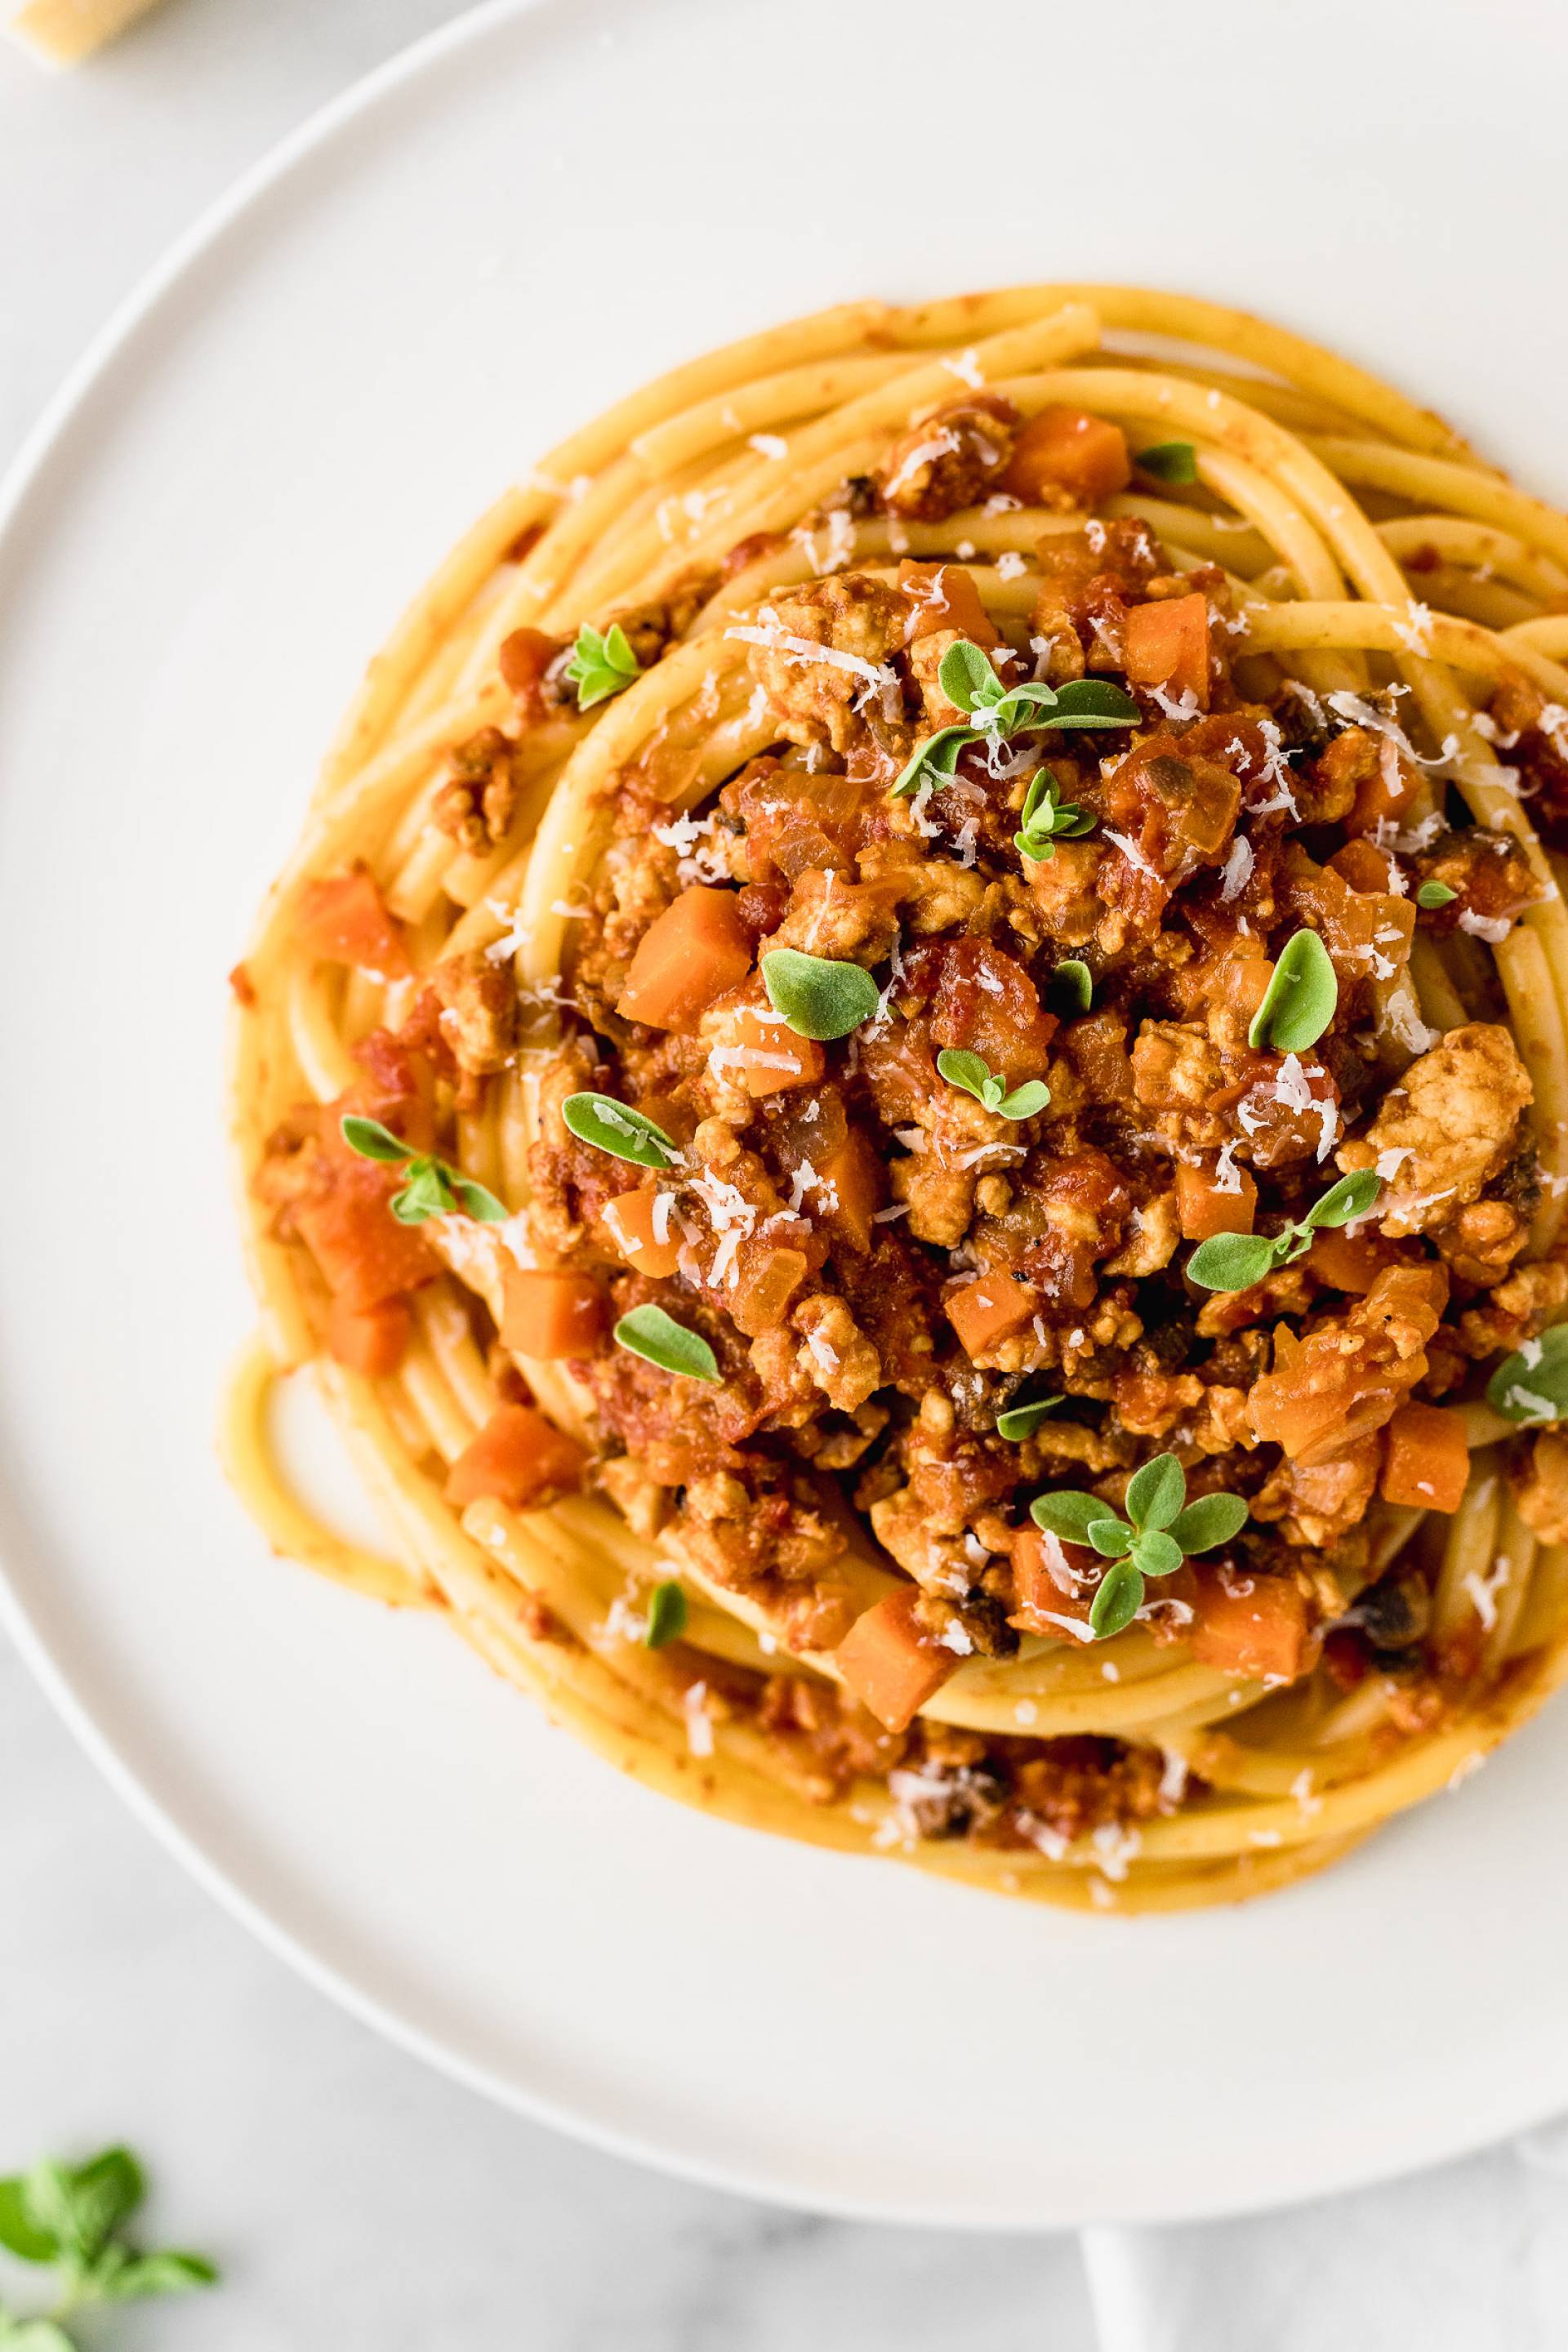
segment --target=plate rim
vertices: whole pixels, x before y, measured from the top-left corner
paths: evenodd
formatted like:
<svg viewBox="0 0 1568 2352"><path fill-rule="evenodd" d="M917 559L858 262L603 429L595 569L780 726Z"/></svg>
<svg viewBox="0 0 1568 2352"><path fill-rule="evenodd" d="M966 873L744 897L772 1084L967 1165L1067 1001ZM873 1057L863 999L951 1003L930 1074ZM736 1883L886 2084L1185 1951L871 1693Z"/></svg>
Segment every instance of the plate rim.
<svg viewBox="0 0 1568 2352"><path fill-rule="evenodd" d="M82 1694L61 1651L36 1616L0 1543L0 1623L67 1729L133 1816L212 1899L309 1985L401 2051L479 2095L600 2151L695 2185L796 2211L861 2221L986 2235L1194 2223L1268 2213L1321 2196L1344 2194L1425 2172L1554 2118L1560 2096L1529 2098L1505 2120L1481 2118L1480 2136L1459 2122L1436 2137L1418 2160L1384 2154L1322 2178L1262 2183L1238 2194L1133 2200L1116 2213L1080 2210L1047 2220L1014 2210L987 2213L810 2187L788 2158L765 2171L753 2160L708 2158L627 2126L616 2126L470 2056L313 1948L304 1930L285 1924L167 1807ZM408 43L313 109L236 175L152 261L89 338L27 430L0 478L0 556L5 555L53 460L98 388L146 326L206 256L302 163L331 144L441 61L524 16L574 13L571 0L481 0Z"/></svg>

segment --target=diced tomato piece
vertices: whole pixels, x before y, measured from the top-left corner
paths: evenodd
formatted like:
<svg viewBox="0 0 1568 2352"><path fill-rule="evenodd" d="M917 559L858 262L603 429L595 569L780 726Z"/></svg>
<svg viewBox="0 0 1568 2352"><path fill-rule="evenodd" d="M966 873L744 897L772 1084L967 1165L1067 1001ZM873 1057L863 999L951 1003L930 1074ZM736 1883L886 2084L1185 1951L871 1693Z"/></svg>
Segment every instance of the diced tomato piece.
<svg viewBox="0 0 1568 2352"><path fill-rule="evenodd" d="M414 969L401 934L385 905L373 875L362 865L345 875L309 884L301 893L295 929L296 940L308 957L357 966L384 980L406 978Z"/></svg>
<svg viewBox="0 0 1568 2352"><path fill-rule="evenodd" d="M799 1087L819 1085L827 1066L821 1045L797 1034L772 1011L748 1003L715 1006L709 1034L714 1037L710 1066L730 1084L739 1083L752 1097L759 1098Z"/></svg>
<svg viewBox="0 0 1568 2352"><path fill-rule="evenodd" d="M996 1343L1030 1321L1039 1305L1038 1294L1003 1271L981 1276L945 1293L944 1311L972 1360L991 1349Z"/></svg>
<svg viewBox="0 0 1568 2352"><path fill-rule="evenodd" d="M330 1162L331 1187L320 1199L300 1202L293 1212L296 1228L317 1261L329 1287L350 1313L364 1313L400 1293L431 1280L442 1267L419 1227L402 1224L389 1211L390 1197L403 1183L400 1172L367 1161L335 1159Z"/></svg>
<svg viewBox="0 0 1568 2352"><path fill-rule="evenodd" d="M1123 668L1129 681L1137 686L1164 688L1176 697L1192 693L1201 709L1207 709L1209 698L1209 626L1207 603L1200 592L1184 596L1136 605L1129 610L1125 626Z"/></svg>
<svg viewBox="0 0 1568 2352"><path fill-rule="evenodd" d="M1469 1477L1469 1454L1463 1412L1415 1401L1401 1407L1388 1423L1380 1491L1390 1504L1451 1513L1458 1508Z"/></svg>
<svg viewBox="0 0 1568 2352"><path fill-rule="evenodd" d="M961 564L918 562L906 558L900 565L899 584L915 605L914 619L907 642L953 630L987 651L1001 644L1001 637L985 611L972 573Z"/></svg>
<svg viewBox="0 0 1568 2352"><path fill-rule="evenodd" d="M636 949L616 1008L622 1017L663 1029L688 1029L709 1006L741 985L752 966L751 940L738 908L735 892L692 885L654 920Z"/></svg>
<svg viewBox="0 0 1568 2352"><path fill-rule="evenodd" d="M599 1222L609 1244L630 1268L652 1279L664 1279L676 1272L682 1244L680 1231L672 1224L672 1212L657 1210L662 1189L655 1183L616 1196L606 1204ZM665 1188L662 1196L673 1202L674 1196Z"/></svg>
<svg viewBox="0 0 1568 2352"><path fill-rule="evenodd" d="M1194 1621L1186 1634L1195 1658L1217 1670L1270 1682L1294 1682L1304 1667L1309 1642L1305 1597L1291 1579L1280 1576L1240 1576L1198 1560L1193 1563Z"/></svg>
<svg viewBox="0 0 1568 2352"><path fill-rule="evenodd" d="M913 1612L920 1596L913 1588L892 1593L858 1617L834 1654L847 1689L890 1731L901 1732L955 1669L959 1657L934 1641L915 1621Z"/></svg>
<svg viewBox="0 0 1568 2352"><path fill-rule="evenodd" d="M1175 1178L1179 1223L1184 1238L1199 1242L1218 1234L1252 1234L1258 1197L1257 1184L1247 1171L1234 1166L1231 1184L1223 1186L1216 1172L1183 1164L1177 1167Z"/></svg>
<svg viewBox="0 0 1568 2352"><path fill-rule="evenodd" d="M370 1377L387 1377L397 1370L405 1353L412 1319L405 1297L394 1296L363 1311L349 1307L341 1297L334 1298L330 1310L326 1333L329 1353L347 1368Z"/></svg>
<svg viewBox="0 0 1568 2352"><path fill-rule="evenodd" d="M1029 505L1048 502L1048 492L1065 492L1075 505L1091 509L1127 488L1131 470L1125 436L1114 423L1064 404L1046 407L1021 427L1000 487Z"/></svg>
<svg viewBox="0 0 1568 2352"><path fill-rule="evenodd" d="M515 1509L532 1509L577 1486L587 1455L584 1450L532 1407L507 1403L500 1407L450 1467L445 1487L446 1500L458 1509L481 1497L494 1498Z"/></svg>
<svg viewBox="0 0 1568 2352"><path fill-rule="evenodd" d="M585 1275L567 1269L526 1269L510 1266L504 1276L501 1338L504 1345L522 1356L545 1360L591 1356L599 1350L606 1318L606 1300L596 1284Z"/></svg>

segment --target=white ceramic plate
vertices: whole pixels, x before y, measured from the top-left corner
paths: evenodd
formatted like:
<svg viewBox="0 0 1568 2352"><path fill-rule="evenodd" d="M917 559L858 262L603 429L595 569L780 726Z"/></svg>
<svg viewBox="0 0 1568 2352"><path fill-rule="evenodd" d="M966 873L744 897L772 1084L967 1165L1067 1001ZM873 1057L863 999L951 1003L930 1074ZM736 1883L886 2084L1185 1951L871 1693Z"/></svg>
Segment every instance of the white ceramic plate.
<svg viewBox="0 0 1568 2352"><path fill-rule="evenodd" d="M1532 1727L1482 1775L1320 1880L1247 1910L1134 1924L1067 1918L740 1832L646 1796L552 1731L438 1625L381 1613L268 1557L224 1490L209 1438L221 1369L249 1322L226 1197L217 1097L225 973L300 815L313 766L363 658L468 517L554 436L625 388L715 340L852 293L910 296L1049 275L1135 278L1240 299L1342 345L1452 412L1538 484L1568 493L1557 417L1568 340L1555 253L1568 18L1428 3L1420 14L1323 0L1310 14L1257 0L997 11L850 0L604 0L604 5L486 8L385 71L300 136L197 232L104 340L32 446L0 549L0 1525L14 1621L48 1685L121 1786L211 1885L321 1984L453 2073L604 2143L732 2187L836 2210L980 2226L1211 2214L1334 2189L1468 2147L1568 2104L1561 1979L1568 1883L1557 1861L1568 1708Z"/></svg>

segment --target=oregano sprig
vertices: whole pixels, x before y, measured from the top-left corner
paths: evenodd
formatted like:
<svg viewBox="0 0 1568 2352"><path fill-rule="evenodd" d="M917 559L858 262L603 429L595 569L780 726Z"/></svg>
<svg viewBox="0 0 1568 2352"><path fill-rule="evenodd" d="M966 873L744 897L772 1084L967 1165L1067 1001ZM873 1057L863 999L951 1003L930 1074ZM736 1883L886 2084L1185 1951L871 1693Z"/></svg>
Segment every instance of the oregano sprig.
<svg viewBox="0 0 1568 2352"><path fill-rule="evenodd" d="M576 688L579 709L585 710L623 691L639 676L640 666L622 626L616 622L602 635L585 623L579 628L572 656L563 676Z"/></svg>
<svg viewBox="0 0 1568 2352"><path fill-rule="evenodd" d="M968 743L998 743L1019 734L1047 730L1100 729L1137 724L1138 706L1122 689L1105 680L1082 678L1054 688L1041 680L1027 680L1008 686L998 677L985 651L972 641L960 637L944 652L937 673L942 692L966 716L963 722L941 729L919 746L890 789L895 797L915 793L926 781L937 782L954 773L959 754Z"/></svg>
<svg viewBox="0 0 1568 2352"><path fill-rule="evenodd" d="M1057 839L1081 837L1091 831L1096 821L1094 814L1079 804L1058 802L1059 784L1048 770L1043 769L1030 781L1014 844L1022 856L1037 863L1053 858Z"/></svg>
<svg viewBox="0 0 1568 2352"><path fill-rule="evenodd" d="M1037 1497L1030 1508L1036 1524L1058 1538L1091 1548L1108 1561L1090 1608L1089 1625L1094 1639L1106 1639L1126 1627L1145 1601L1145 1580L1173 1574L1185 1558L1210 1550L1236 1536L1249 1516L1246 1499L1230 1493L1210 1494L1187 1506L1185 1474L1176 1454L1166 1453L1143 1465L1129 1481L1124 1497L1125 1520L1098 1496L1077 1490L1061 1490Z"/></svg>
<svg viewBox="0 0 1568 2352"><path fill-rule="evenodd" d="M1449 886L1436 878L1420 882L1415 894L1416 906L1421 909L1430 911L1437 909L1453 901L1458 894Z"/></svg>
<svg viewBox="0 0 1568 2352"><path fill-rule="evenodd" d="M950 1084L974 1097L988 1111L1014 1121L1032 1117L1050 1102L1049 1087L1037 1078L1009 1091L1004 1079L993 1074L983 1056L968 1049L943 1049L937 1055L938 1073Z"/></svg>
<svg viewBox="0 0 1568 2352"><path fill-rule="evenodd" d="M57 2272L58 2295L47 2314L21 2320L0 2309L0 2345L9 2352L73 2352L73 2344L59 2323L74 2312L92 2305L193 2290L216 2283L219 2272L205 2256L177 2249L142 2250L126 2240L123 2230L146 2195L143 2173L135 2157L123 2147L111 2147L78 2167L46 2158L26 2173L0 2179L0 2244L19 2260Z"/></svg>
<svg viewBox="0 0 1568 2352"><path fill-rule="evenodd" d="M1300 1259L1310 1248L1316 1229L1342 1226L1368 1213L1382 1188L1383 1180L1375 1170L1360 1170L1342 1178L1309 1209L1303 1218L1288 1224L1276 1235L1218 1234L1201 1243L1187 1261L1186 1273L1198 1286L1213 1291L1232 1292L1248 1288L1277 1268Z"/></svg>
<svg viewBox="0 0 1568 2352"><path fill-rule="evenodd" d="M341 1120L341 1133L352 1150L367 1160L403 1166L406 1182L388 1202L393 1215L405 1224L418 1224L434 1216L464 1211L479 1222L504 1222L510 1212L485 1188L435 1155L418 1153L379 1121L351 1114Z"/></svg>

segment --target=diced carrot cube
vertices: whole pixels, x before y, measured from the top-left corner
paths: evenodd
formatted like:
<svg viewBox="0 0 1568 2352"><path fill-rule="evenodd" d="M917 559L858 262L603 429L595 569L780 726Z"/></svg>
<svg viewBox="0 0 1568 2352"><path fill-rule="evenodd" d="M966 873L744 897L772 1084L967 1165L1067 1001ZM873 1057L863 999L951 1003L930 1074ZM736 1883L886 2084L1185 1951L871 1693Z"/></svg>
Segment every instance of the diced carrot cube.
<svg viewBox="0 0 1568 2352"><path fill-rule="evenodd" d="M1380 1275L1393 1265L1400 1262L1402 1253L1397 1245L1373 1233L1352 1235L1342 1229L1326 1228L1316 1231L1305 1263L1311 1275L1329 1286L1350 1294L1363 1295L1370 1291Z"/></svg>
<svg viewBox="0 0 1568 2352"><path fill-rule="evenodd" d="M949 1320L972 1360L987 1351L1000 1340L1030 1321L1039 1306L1037 1294L1003 1271L984 1275L946 1293L943 1305Z"/></svg>
<svg viewBox="0 0 1568 2352"><path fill-rule="evenodd" d="M1305 1596L1290 1578L1283 1576L1232 1576L1226 1571L1198 1560L1193 1563L1194 1621L1186 1634L1195 1659L1220 1671L1270 1682L1294 1682L1303 1669L1309 1643Z"/></svg>
<svg viewBox="0 0 1568 2352"><path fill-rule="evenodd" d="M1206 600L1200 593L1137 605L1129 610L1125 625L1123 667L1129 681L1137 686L1165 688L1177 697L1191 692L1201 709L1209 707L1209 627Z"/></svg>
<svg viewBox="0 0 1568 2352"><path fill-rule="evenodd" d="M653 1183L617 1196L606 1204L599 1222L610 1246L630 1268L654 1280L666 1278L677 1270L683 1237L673 1225L671 1211L658 1209L661 1197L673 1202L673 1194Z"/></svg>
<svg viewBox="0 0 1568 2352"><path fill-rule="evenodd" d="M851 1128L842 1144L825 1157L817 1171L822 1186L811 1203L837 1235L842 1236L858 1252L868 1251L875 1234L874 1215L881 1195L880 1162L869 1137L859 1128Z"/></svg>
<svg viewBox="0 0 1568 2352"><path fill-rule="evenodd" d="M302 1202L294 1209L295 1226L315 1258L331 1290L350 1312L363 1313L402 1292L431 1280L442 1268L419 1227L402 1224L391 1213L388 1201L403 1181L399 1172L364 1161L332 1162L331 1189L321 1199Z"/></svg>
<svg viewBox="0 0 1568 2352"><path fill-rule="evenodd" d="M491 1497L514 1509L531 1509L575 1487L587 1457L584 1450L532 1407L507 1403L500 1407L450 1467L445 1487L446 1500L458 1509L481 1497Z"/></svg>
<svg viewBox="0 0 1568 2352"><path fill-rule="evenodd" d="M509 1266L504 1276L501 1338L504 1345L522 1356L545 1360L592 1356L598 1351L605 1327L606 1302L597 1285L587 1276L566 1269L526 1269Z"/></svg>
<svg viewBox="0 0 1568 2352"><path fill-rule="evenodd" d="M1085 1547L1065 1544L1057 1537L1027 1521L1013 1538L1012 1559L1016 1602L1016 1627L1058 1640L1064 1633L1061 1619L1087 1625L1093 1597L1092 1583L1079 1591L1072 1580L1074 1569L1089 1568L1097 1557Z"/></svg>
<svg viewBox="0 0 1568 2352"><path fill-rule="evenodd" d="M1469 1458L1464 1415L1460 1411L1414 1402L1402 1406L1388 1423L1380 1489L1385 1500L1395 1505L1451 1513L1458 1508L1468 1480Z"/></svg>
<svg viewBox="0 0 1568 2352"><path fill-rule="evenodd" d="M860 1615L838 1646L834 1657L847 1688L889 1730L900 1733L953 1672L959 1657L934 1641L917 1622L912 1613L921 1595L912 1588L891 1594Z"/></svg>
<svg viewBox="0 0 1568 2352"><path fill-rule="evenodd" d="M1390 862L1387 855L1364 837L1355 837L1343 844L1328 860L1328 866L1355 891L1388 894L1390 889Z"/></svg>
<svg viewBox="0 0 1568 2352"><path fill-rule="evenodd" d="M341 1297L334 1297L329 1314L326 1337L329 1352L344 1367L370 1377L386 1377L398 1370L405 1351L410 1329L410 1310L405 1298L395 1295L365 1310L352 1309Z"/></svg>
<svg viewBox="0 0 1568 2352"><path fill-rule="evenodd" d="M651 925L636 949L616 1008L622 1017L663 1029L688 1029L706 1009L742 983L752 966L752 943L738 909L736 892L694 885L685 890Z"/></svg>
<svg viewBox="0 0 1568 2352"><path fill-rule="evenodd" d="M295 929L295 939L307 955L321 961L342 962L361 968L384 980L405 978L413 968L404 940L370 871L361 865L347 874L310 884L301 893Z"/></svg>
<svg viewBox="0 0 1568 2352"><path fill-rule="evenodd" d="M1060 404L1044 408L1020 429L1000 487L1027 504L1050 503L1048 492L1065 492L1074 505L1091 509L1127 488L1131 470L1125 436L1116 425L1083 411Z"/></svg>
<svg viewBox="0 0 1568 2352"><path fill-rule="evenodd" d="M904 559L900 565L899 584L914 604L914 618L906 641L911 644L926 636L953 630L985 650L996 647L1003 640L985 611L972 573L962 565L951 562L931 563Z"/></svg>
<svg viewBox="0 0 1568 2352"><path fill-rule="evenodd" d="M1186 1240L1202 1241L1218 1234L1251 1234L1258 1192L1252 1175L1238 1166L1230 1171L1234 1181L1228 1187L1222 1184L1217 1173L1183 1164L1177 1167L1175 1180L1180 1233Z"/></svg>
<svg viewBox="0 0 1568 2352"><path fill-rule="evenodd" d="M714 1041L710 1058L711 1067L731 1084L737 1081L752 1097L759 1098L798 1087L820 1083L827 1065L821 1045L796 1034L776 1014L748 1003L715 1007L710 1030Z"/></svg>

